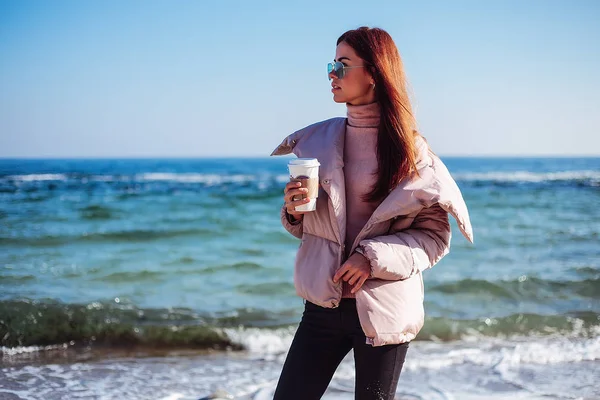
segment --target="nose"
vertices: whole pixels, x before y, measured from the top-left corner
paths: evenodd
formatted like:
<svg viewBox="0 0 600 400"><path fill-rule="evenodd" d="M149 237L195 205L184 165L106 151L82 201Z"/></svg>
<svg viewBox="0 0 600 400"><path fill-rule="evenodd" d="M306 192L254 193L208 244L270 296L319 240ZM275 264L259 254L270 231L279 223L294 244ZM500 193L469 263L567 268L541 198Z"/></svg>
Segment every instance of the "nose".
<svg viewBox="0 0 600 400"><path fill-rule="evenodd" d="M329 81L330 81L337 76L335 74L335 71L332 70L332 71L328 73L328 77Z"/></svg>

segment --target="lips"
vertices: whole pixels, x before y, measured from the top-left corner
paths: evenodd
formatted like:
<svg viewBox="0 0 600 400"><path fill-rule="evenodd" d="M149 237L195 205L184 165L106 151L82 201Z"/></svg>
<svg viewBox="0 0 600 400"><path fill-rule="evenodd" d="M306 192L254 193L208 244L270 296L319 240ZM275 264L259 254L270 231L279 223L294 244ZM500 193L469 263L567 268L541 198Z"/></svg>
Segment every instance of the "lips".
<svg viewBox="0 0 600 400"><path fill-rule="evenodd" d="M332 85L332 90L336 90L341 89L338 85L332 84L331 87Z"/></svg>

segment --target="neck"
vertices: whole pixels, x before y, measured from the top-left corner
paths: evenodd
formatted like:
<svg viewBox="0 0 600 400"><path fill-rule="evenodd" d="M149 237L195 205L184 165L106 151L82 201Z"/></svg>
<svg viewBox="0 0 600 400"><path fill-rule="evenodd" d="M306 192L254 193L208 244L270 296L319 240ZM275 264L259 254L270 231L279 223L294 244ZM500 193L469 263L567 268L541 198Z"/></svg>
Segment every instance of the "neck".
<svg viewBox="0 0 600 400"><path fill-rule="evenodd" d="M347 104L347 109L348 125L355 127L368 128L378 128L380 121L380 107L378 102L374 102L369 104L359 105Z"/></svg>

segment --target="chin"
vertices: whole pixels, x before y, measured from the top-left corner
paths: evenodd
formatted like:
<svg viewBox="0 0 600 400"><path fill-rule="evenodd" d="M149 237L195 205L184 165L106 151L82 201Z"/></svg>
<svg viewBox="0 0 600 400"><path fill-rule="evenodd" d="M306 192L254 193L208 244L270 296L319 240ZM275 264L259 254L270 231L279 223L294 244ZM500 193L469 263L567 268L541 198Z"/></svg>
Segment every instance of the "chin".
<svg viewBox="0 0 600 400"><path fill-rule="evenodd" d="M333 101L337 103L346 103L347 101L347 99L343 96L339 96L334 94L333 97Z"/></svg>

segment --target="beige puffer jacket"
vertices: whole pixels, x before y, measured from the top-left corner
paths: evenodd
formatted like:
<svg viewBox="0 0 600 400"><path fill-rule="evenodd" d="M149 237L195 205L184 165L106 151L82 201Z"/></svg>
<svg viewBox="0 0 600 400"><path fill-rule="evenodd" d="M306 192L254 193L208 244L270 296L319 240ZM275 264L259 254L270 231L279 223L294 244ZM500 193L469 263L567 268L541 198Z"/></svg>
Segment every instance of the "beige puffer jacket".
<svg viewBox="0 0 600 400"><path fill-rule="evenodd" d="M367 280L355 296L359 318L368 343L374 346L407 342L415 338L424 322L422 271L433 266L449 251L451 234L448 213L455 218L462 233L472 243L473 236L467 208L457 185L440 159L432 153L423 137L417 137L418 152L417 167L420 176L402 181L376 209L357 237L348 254L352 253L358 246L371 263L373 277ZM294 271L294 283L298 296L323 307L338 307L342 293L341 281L334 283L333 276L343 262L346 219L343 156L346 118L334 118L308 126L290 135L270 155L283 155L293 153L297 156L317 158L321 164L319 172L320 185L316 211L305 214L301 223L294 225L286 218L285 207L281 209L282 225L292 234L302 240L296 256Z"/></svg>

